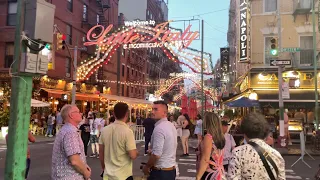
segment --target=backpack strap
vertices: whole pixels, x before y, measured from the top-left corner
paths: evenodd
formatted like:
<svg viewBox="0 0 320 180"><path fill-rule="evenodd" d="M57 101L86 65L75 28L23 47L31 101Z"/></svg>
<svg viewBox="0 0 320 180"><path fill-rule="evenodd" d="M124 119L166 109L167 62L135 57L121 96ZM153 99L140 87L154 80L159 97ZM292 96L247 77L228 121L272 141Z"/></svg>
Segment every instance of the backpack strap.
<svg viewBox="0 0 320 180"><path fill-rule="evenodd" d="M277 167L275 163L269 155L268 152L267 152L257 144L251 141L247 144L250 144L256 151L259 155L261 160L262 161L265 168L271 180L276 180L276 179L267 161L268 160L271 164L275 170L276 172L277 177L279 173L279 172Z"/></svg>

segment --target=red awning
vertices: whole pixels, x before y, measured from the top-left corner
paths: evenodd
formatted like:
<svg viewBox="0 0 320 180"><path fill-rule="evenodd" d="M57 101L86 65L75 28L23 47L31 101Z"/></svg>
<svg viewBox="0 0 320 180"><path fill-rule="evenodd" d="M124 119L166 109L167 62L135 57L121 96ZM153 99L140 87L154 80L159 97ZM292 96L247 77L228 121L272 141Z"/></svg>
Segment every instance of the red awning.
<svg viewBox="0 0 320 180"><path fill-rule="evenodd" d="M76 100L89 101L99 101L100 99L98 94L92 94L80 93L76 93ZM48 92L48 97L61 98L61 95L64 94L71 94L71 92L70 91L66 91L54 89L41 88L45 91Z"/></svg>

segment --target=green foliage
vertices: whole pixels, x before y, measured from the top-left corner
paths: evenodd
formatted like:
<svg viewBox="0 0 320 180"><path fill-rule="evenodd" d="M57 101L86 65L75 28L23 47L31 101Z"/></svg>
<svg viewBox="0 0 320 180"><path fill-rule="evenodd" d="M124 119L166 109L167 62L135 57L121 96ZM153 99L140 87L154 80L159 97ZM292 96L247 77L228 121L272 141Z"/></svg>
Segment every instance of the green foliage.
<svg viewBox="0 0 320 180"><path fill-rule="evenodd" d="M8 109L6 109L1 111L0 112L0 127L4 127L9 125L10 113Z"/></svg>

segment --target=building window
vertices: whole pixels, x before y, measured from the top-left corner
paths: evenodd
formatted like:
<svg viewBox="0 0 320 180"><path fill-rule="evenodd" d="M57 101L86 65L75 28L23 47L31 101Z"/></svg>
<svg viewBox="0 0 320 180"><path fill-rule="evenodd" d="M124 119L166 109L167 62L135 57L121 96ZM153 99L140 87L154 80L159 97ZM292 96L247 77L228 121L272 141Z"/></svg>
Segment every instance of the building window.
<svg viewBox="0 0 320 180"><path fill-rule="evenodd" d="M264 11L267 12L275 12L277 9L277 0L264 0Z"/></svg>
<svg viewBox="0 0 320 180"><path fill-rule="evenodd" d="M129 76L130 72L130 68L128 66L127 68L127 79Z"/></svg>
<svg viewBox="0 0 320 180"><path fill-rule="evenodd" d="M70 75L71 71L71 58L68 57L68 59L67 57L65 62L66 62L65 68L66 74L69 73Z"/></svg>
<svg viewBox="0 0 320 180"><path fill-rule="evenodd" d="M125 88L123 83L122 86L122 96L124 96L124 88Z"/></svg>
<svg viewBox="0 0 320 180"><path fill-rule="evenodd" d="M122 56L125 56L125 49L122 48Z"/></svg>
<svg viewBox="0 0 320 180"><path fill-rule="evenodd" d="M98 13L96 17L97 19L97 24L101 23L100 22L99 16Z"/></svg>
<svg viewBox="0 0 320 180"><path fill-rule="evenodd" d="M67 36L66 43L72 45L72 26L71 25L67 25Z"/></svg>
<svg viewBox="0 0 320 180"><path fill-rule="evenodd" d="M88 18L87 14L88 16L87 11L87 5L83 5L83 21L87 22L85 21L87 21L87 16Z"/></svg>
<svg viewBox="0 0 320 180"><path fill-rule="evenodd" d="M124 78L125 74L125 66L126 65L122 64L122 75Z"/></svg>
<svg viewBox="0 0 320 180"><path fill-rule="evenodd" d="M138 71L136 69L136 76L138 76Z"/></svg>
<svg viewBox="0 0 320 180"><path fill-rule="evenodd" d="M132 68L132 76L134 74L134 70Z"/></svg>
<svg viewBox="0 0 320 180"><path fill-rule="evenodd" d="M102 80L104 78L103 75L104 70L103 72L103 67L104 66L98 68L98 79Z"/></svg>
<svg viewBox="0 0 320 180"><path fill-rule="evenodd" d="M126 91L126 97L129 97L129 88L131 87L127 86Z"/></svg>
<svg viewBox="0 0 320 180"><path fill-rule="evenodd" d="M67 7L70 12L74 11L73 10L73 0L67 0Z"/></svg>
<svg viewBox="0 0 320 180"><path fill-rule="evenodd" d="M311 36L300 36L300 64L313 64L313 37Z"/></svg>
<svg viewBox="0 0 320 180"><path fill-rule="evenodd" d="M10 68L11 64L13 63L14 51L14 43L12 42L8 43L6 43L5 48L5 63L4 68Z"/></svg>
<svg viewBox="0 0 320 180"><path fill-rule="evenodd" d="M8 3L8 8L7 21L7 25L10 26L15 26L16 24L17 8L17 0L9 0Z"/></svg>
<svg viewBox="0 0 320 180"><path fill-rule="evenodd" d="M133 87L131 87L131 93L133 93Z"/></svg>

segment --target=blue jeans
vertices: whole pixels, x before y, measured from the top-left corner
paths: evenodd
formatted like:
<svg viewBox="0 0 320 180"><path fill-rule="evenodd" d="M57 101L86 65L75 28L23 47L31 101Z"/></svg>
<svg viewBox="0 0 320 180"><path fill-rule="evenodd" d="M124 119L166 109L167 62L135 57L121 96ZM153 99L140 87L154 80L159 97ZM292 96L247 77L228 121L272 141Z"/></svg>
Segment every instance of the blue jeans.
<svg viewBox="0 0 320 180"><path fill-rule="evenodd" d="M48 125L46 135L52 135L53 125Z"/></svg>
<svg viewBox="0 0 320 180"><path fill-rule="evenodd" d="M148 178L148 180L175 180L176 178L176 169L168 171L160 170L151 170L150 175Z"/></svg>

